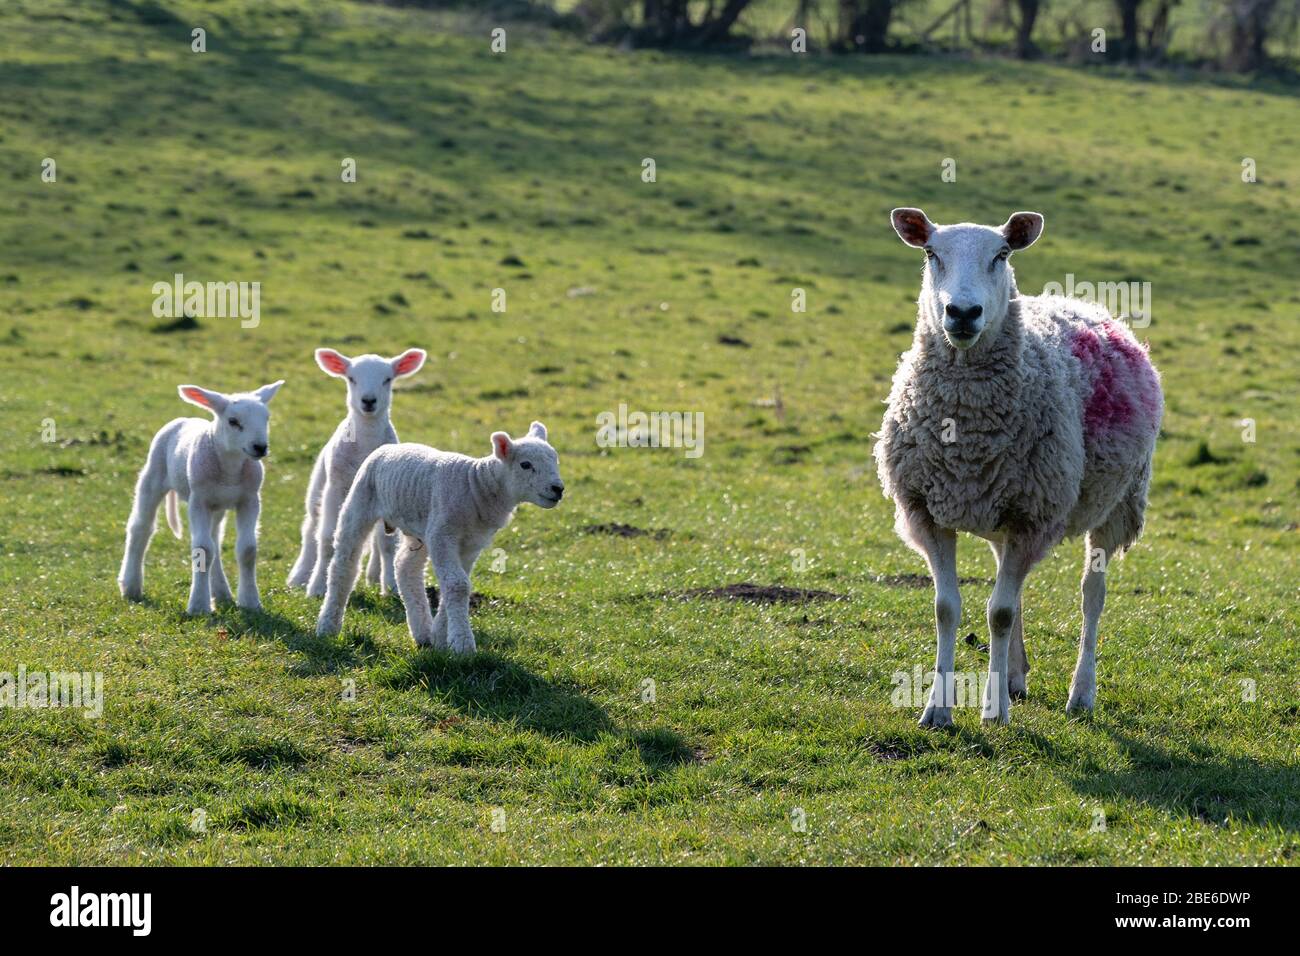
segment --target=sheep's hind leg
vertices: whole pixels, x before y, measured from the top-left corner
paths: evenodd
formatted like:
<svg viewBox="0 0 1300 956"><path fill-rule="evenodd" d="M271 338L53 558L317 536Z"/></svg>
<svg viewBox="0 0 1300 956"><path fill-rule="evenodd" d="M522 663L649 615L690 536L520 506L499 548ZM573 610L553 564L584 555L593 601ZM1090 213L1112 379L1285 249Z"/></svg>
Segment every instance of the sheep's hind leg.
<svg viewBox="0 0 1300 956"><path fill-rule="evenodd" d="M982 716L985 724L1006 724L1010 722L1010 695L1009 691L1010 651L1014 626L1019 613L1023 584L1038 555L1032 539L1009 537L1002 546L1001 557L993 593L988 603L987 614L990 633L990 657L988 678L985 689Z"/></svg>
<svg viewBox="0 0 1300 956"><path fill-rule="evenodd" d="M1116 546L1108 524L1088 532L1085 541L1085 561L1081 587L1081 599L1083 619L1078 659L1072 680L1067 705L1067 712L1092 712L1095 703L1096 689L1096 650L1099 622L1106 596L1106 569L1111 557L1115 552Z"/></svg>
<svg viewBox="0 0 1300 956"><path fill-rule="evenodd" d="M1012 629L1008 660L1008 691L1011 701L1027 699L1027 676L1029 665L1023 639L1023 601L1018 599L1015 611L1015 619ZM1000 567L1002 557L1002 542L991 541L990 545Z"/></svg>
<svg viewBox="0 0 1300 956"><path fill-rule="evenodd" d="M123 560L119 573L118 580L122 596L128 600L137 601L143 598L143 560L155 529L156 513L164 494L162 479L147 470L139 477L131 513L128 520Z"/></svg>
<svg viewBox="0 0 1300 956"><path fill-rule="evenodd" d="M469 654L477 650L469 619L470 580L462 564L459 544L455 535L444 534L430 534L427 538L439 588L439 615L443 620L448 648L455 653ZM435 640L438 634L438 622L435 618Z"/></svg>
<svg viewBox="0 0 1300 956"><path fill-rule="evenodd" d="M956 532L935 527L928 515L912 512L905 512L900 509L898 516L908 539L922 550L929 565L935 589L936 657L933 682L928 702L919 721L919 726L938 728L951 726L955 692L953 676L956 630L960 622L961 606L956 563Z"/></svg>
<svg viewBox="0 0 1300 956"><path fill-rule="evenodd" d="M192 583L186 613L191 616L208 615L211 611L210 568L215 552L215 543L212 536L212 514L208 508L200 504L191 496L189 511L191 534L191 553Z"/></svg>

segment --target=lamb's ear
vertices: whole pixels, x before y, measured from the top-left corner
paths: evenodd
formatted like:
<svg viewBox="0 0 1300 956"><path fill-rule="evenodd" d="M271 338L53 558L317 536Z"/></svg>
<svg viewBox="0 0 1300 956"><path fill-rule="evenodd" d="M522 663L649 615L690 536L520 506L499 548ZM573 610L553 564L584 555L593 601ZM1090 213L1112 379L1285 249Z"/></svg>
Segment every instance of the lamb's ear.
<svg viewBox="0 0 1300 956"><path fill-rule="evenodd" d="M411 348L389 361L395 376L402 377L412 375L421 369L426 359L426 352L422 349Z"/></svg>
<svg viewBox="0 0 1300 956"><path fill-rule="evenodd" d="M892 209L891 216L893 227L903 242L913 247L922 248L927 244L936 227L921 209L908 207Z"/></svg>
<svg viewBox="0 0 1300 956"><path fill-rule="evenodd" d="M1033 244L1041 235L1044 225L1044 218L1041 214L1034 212L1022 211L1013 213L1001 228L1001 232L1012 250L1021 250Z"/></svg>
<svg viewBox="0 0 1300 956"><path fill-rule="evenodd" d="M320 348L315 351L316 361L320 368L328 374L337 377L345 376L351 365L351 360L337 351L326 348Z"/></svg>
<svg viewBox="0 0 1300 956"><path fill-rule="evenodd" d="M548 437L546 426L539 421L532 421L528 435L546 441Z"/></svg>
<svg viewBox="0 0 1300 956"><path fill-rule="evenodd" d="M195 385L186 384L178 386L178 392L181 398L187 402L210 410L220 414L224 411L228 404L228 399L221 393L205 389Z"/></svg>
<svg viewBox="0 0 1300 956"><path fill-rule="evenodd" d="M491 438L492 444L495 457L503 461L507 459L513 447L513 443L509 435L504 432L499 431L492 433Z"/></svg>
<svg viewBox="0 0 1300 956"><path fill-rule="evenodd" d="M259 400L264 404L268 404L278 391L280 387L284 384L284 380L279 380L271 384L265 385L253 392Z"/></svg>

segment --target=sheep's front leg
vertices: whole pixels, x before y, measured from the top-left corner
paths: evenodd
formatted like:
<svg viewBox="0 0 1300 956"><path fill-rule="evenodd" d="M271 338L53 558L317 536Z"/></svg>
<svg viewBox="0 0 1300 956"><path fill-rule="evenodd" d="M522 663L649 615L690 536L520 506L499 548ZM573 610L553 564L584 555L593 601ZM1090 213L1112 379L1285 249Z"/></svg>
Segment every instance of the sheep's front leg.
<svg viewBox="0 0 1300 956"><path fill-rule="evenodd" d="M338 634L341 628L347 601L356 583L362 547L370 526L355 521L340 524L336 545L328 568L327 587L317 624L317 636L326 636Z"/></svg>
<svg viewBox="0 0 1300 956"><path fill-rule="evenodd" d="M322 499L321 512L318 522L317 559L307 589L307 595L314 597L324 597L326 592L330 566L335 548L335 535L339 520L340 511L348 489L342 483L331 478L328 482ZM352 582L348 585L350 592Z"/></svg>
<svg viewBox="0 0 1300 956"><path fill-rule="evenodd" d="M956 630L960 621L961 603L957 577L956 532L936 527L927 514L900 512L900 517L912 541L919 545L927 558L935 589L935 615L937 643L934 679L928 702L920 719L919 726L939 728L951 726L955 690L952 676L954 663Z"/></svg>
<svg viewBox="0 0 1300 956"><path fill-rule="evenodd" d="M1029 666L1023 640L1023 623L1022 602L1017 604L1009 649L1008 668L1008 685L1009 695L1012 700L1027 698L1027 674ZM999 566L1002 561L1003 542L989 542Z"/></svg>
<svg viewBox="0 0 1300 956"><path fill-rule="evenodd" d="M428 557L428 551L420 539L410 535L403 535L403 542L396 558L397 569L396 573L397 587L405 607L406 617L410 632L417 645L445 648L445 626L441 642L435 638L434 619L430 612L428 596L424 584L424 567Z"/></svg>
<svg viewBox="0 0 1300 956"><path fill-rule="evenodd" d="M239 571L237 606L249 610L262 610L256 575L257 539L257 526L260 510L260 499L255 493L242 501L237 509L236 516L237 534L236 549Z"/></svg>
<svg viewBox="0 0 1300 956"><path fill-rule="evenodd" d="M215 543L212 536L212 515L210 510L191 495L189 513L191 532L191 553L192 583L186 613L192 616L206 615L211 613L210 568L215 552Z"/></svg>
<svg viewBox="0 0 1300 956"><path fill-rule="evenodd" d="M381 564L380 586L381 595L390 593L397 589L397 579L395 571L396 554L398 549L398 533L385 533L385 525L381 522L376 527L376 535L375 544L380 556Z"/></svg>
<svg viewBox="0 0 1300 956"><path fill-rule="evenodd" d="M1014 627L1021 603L1023 584L1036 559L1030 542L1020 538L1009 537L1003 545L994 588L987 609L988 624L990 632L990 659L988 676L984 696L982 717L986 724L1007 724L1010 720L1010 702L1009 683L1010 651Z"/></svg>
<svg viewBox="0 0 1300 956"><path fill-rule="evenodd" d="M222 551L226 516L224 511L213 513L215 547L210 570L210 587L213 604L223 605L232 603L234 599L222 564Z"/></svg>
<svg viewBox="0 0 1300 956"><path fill-rule="evenodd" d="M432 559L439 586L439 616L443 618L448 648L455 653L472 653L477 649L469 620L470 579L461 562L460 543L456 535L445 532L428 535ZM437 635L437 622L435 618L435 638Z"/></svg>

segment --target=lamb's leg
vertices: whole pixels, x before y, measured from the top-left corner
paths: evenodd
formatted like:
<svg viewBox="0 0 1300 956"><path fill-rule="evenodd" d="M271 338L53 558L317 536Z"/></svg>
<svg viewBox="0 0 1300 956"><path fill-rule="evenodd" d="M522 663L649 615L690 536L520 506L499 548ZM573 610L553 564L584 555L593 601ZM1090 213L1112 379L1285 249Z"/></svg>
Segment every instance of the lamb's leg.
<svg viewBox="0 0 1300 956"><path fill-rule="evenodd" d="M433 617L430 612L424 581L424 568L429 554L420 538L409 535L403 535L403 541L396 558L396 573L397 587L404 604L409 630L417 645L445 648L445 632L441 643L435 640Z"/></svg>
<svg viewBox="0 0 1300 956"><path fill-rule="evenodd" d="M322 636L338 634L341 628L347 601L356 583L362 547L368 533L378 517L370 489L354 485L345 508L339 518L332 557L328 567L325 597L318 619L317 634Z"/></svg>
<svg viewBox="0 0 1300 956"><path fill-rule="evenodd" d="M192 583L186 613L192 616L206 615L211 612L210 569L215 552L215 542L212 536L212 513L192 495L189 504L189 514L191 533L191 549Z"/></svg>
<svg viewBox="0 0 1300 956"><path fill-rule="evenodd" d="M1029 666L1023 640L1023 603L1018 601L1011 637L1008 664L1008 687L1009 695L1012 700L1025 699L1027 695L1027 674ZM1002 542L989 542L1000 567L1002 559Z"/></svg>
<svg viewBox="0 0 1300 956"><path fill-rule="evenodd" d="M127 525L124 554L118 578L121 595L129 600L138 601L143 597L143 560L155 528L157 510L164 494L163 477L150 463L141 473L137 482L132 509Z"/></svg>
<svg viewBox="0 0 1300 956"><path fill-rule="evenodd" d="M318 528L317 545L317 560L307 587L307 595L314 597L323 597L326 593L329 568L335 547L335 534L340 518L340 511L348 490L337 481L328 480L324 492ZM349 582L349 593L353 583Z"/></svg>
<svg viewBox="0 0 1300 956"><path fill-rule="evenodd" d="M1011 637L1021 600L1021 596L1024 582L1037 557L1033 540L1020 537L1008 537L1002 548L1001 557L993 592L988 604L987 613L990 632L990 661L982 714L984 722L1007 724L1010 720L1009 672Z"/></svg>
<svg viewBox="0 0 1300 956"><path fill-rule="evenodd" d="M214 512L213 517L215 529L214 536L215 547L210 570L211 574L210 587L213 603L219 605L233 603L234 599L229 586L224 570L221 557L226 516L224 510L220 512Z"/></svg>
<svg viewBox="0 0 1300 956"><path fill-rule="evenodd" d="M305 503L305 514L301 528L301 545L299 554L287 579L287 585L292 588L302 588L309 584L317 559L318 526L325 480L324 453L317 460L312 471Z"/></svg>
<svg viewBox="0 0 1300 956"><path fill-rule="evenodd" d="M956 630L960 621L961 602L957 578L956 555L956 533L950 530L937 528L925 513L899 511L899 519L904 522L909 539L917 545L927 558L935 589L935 615L937 643L934 679L928 703L920 718L920 726L940 728L951 726L954 689L952 676L954 663Z"/></svg>
<svg viewBox="0 0 1300 956"><path fill-rule="evenodd" d="M256 576L257 540L257 526L260 509L260 497L256 494L252 494L239 503L236 513L236 528L237 532L236 551L239 570L238 591L238 606L248 610L261 611L262 607Z"/></svg>
<svg viewBox="0 0 1300 956"><path fill-rule="evenodd" d="M469 620L470 579L461 562L460 543L455 535L443 532L429 534L427 538L439 588L439 616L444 617L447 645L455 653L472 653L477 649ZM435 637L437 632L435 619Z"/></svg>
<svg viewBox="0 0 1300 956"><path fill-rule="evenodd" d="M381 564L381 571L380 582L381 594L388 594L397 589L397 582L395 572L395 563L398 541L398 536L396 532L389 534L385 532L384 526L382 522L376 526L376 537L375 544L380 556Z"/></svg>
<svg viewBox="0 0 1300 956"><path fill-rule="evenodd" d="M369 538L367 550L368 557L364 574L366 582L370 584L381 584L382 556L380 540L383 533L382 526L377 524Z"/></svg>
<svg viewBox="0 0 1300 956"><path fill-rule="evenodd" d="M1104 606L1106 591L1106 567L1115 548L1104 527L1089 532L1085 539L1085 563L1081 586L1081 597L1083 620L1078 659L1072 680L1067 705L1068 712L1092 711L1095 703L1096 685L1096 649L1099 620Z"/></svg>

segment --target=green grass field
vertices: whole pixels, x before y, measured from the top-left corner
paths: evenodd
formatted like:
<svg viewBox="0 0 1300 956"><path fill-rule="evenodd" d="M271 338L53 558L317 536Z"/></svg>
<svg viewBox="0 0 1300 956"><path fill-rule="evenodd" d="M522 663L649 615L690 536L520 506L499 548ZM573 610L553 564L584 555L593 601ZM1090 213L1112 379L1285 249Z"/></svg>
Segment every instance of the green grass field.
<svg viewBox="0 0 1300 956"><path fill-rule="evenodd" d="M821 863L1246 864L1295 862L1300 845L1296 604L1300 203L1296 88L1219 85L993 60L675 56L621 52L510 23L506 55L489 53L486 21L327 2L222 4L16 0L0 10L0 307L0 670L102 671L104 715L0 709L0 861L8 863ZM932 595L922 562L896 539L869 453L892 371L913 325L920 263L888 226L894 205L922 205L934 220L1000 222L1014 209L1042 210L1047 232L1017 263L1021 290L1077 279L1151 281L1154 324L1143 333L1163 374L1168 406L1144 540L1111 574L1094 719L1068 720L1063 710L1076 646L1081 542L1064 544L1030 578L1025 599L1031 692L1006 729L984 729L977 708L960 709L953 733L917 729L918 707L892 707L892 674L933 665ZM430 363L395 396L394 423L404 439L485 455L490 431L548 423L570 493L554 512L525 506L498 539L505 570L478 564L475 658L415 651L397 598L359 591L339 640L314 637L317 602L286 590L311 460L343 413L343 389L311 361L321 343L352 352L429 348ZM156 428L187 411L175 393L182 381L233 392L280 378L263 499L260 572L265 613L185 619L189 547L161 529L146 560L146 603L124 603L115 582L134 477ZM261 282L261 325L203 317L193 329L160 331L150 287L179 271L188 279ZM705 413L705 451L597 448L596 415L619 407ZM965 613L956 669L981 670L992 559L982 543L962 540ZM665 593L746 582L830 591L842 600L762 604ZM584 530L616 521L651 533L630 538ZM190 53L191 26L208 30L208 53ZM356 159L358 182L340 181L343 158ZM807 290L807 313L791 312L793 288ZM1256 160L1258 183L1241 182L1244 157ZM507 313L491 311L494 288L507 290ZM957 182L940 180L943 159L957 160ZM643 158L656 159L657 182L641 181Z"/></svg>

